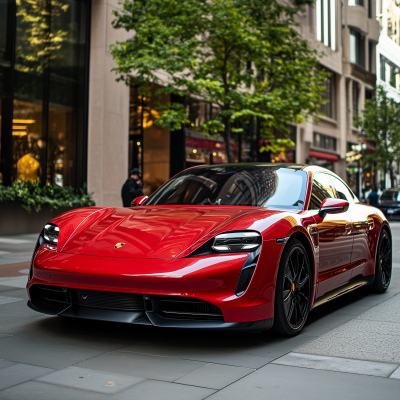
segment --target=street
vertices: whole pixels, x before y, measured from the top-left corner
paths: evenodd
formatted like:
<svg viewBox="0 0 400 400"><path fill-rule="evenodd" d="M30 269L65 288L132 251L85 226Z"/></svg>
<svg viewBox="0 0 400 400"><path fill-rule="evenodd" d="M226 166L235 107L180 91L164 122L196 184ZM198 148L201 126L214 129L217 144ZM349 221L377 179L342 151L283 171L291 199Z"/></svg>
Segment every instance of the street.
<svg viewBox="0 0 400 400"><path fill-rule="evenodd" d="M393 245L393 273L390 288L384 295L369 294L366 289L353 292L312 311L303 332L294 338L280 338L268 333L242 333L178 330L124 324L79 320L44 315L34 312L26 306L27 296L25 288L31 253L37 234L0 237L0 399L29 400L79 399L192 400L208 398L213 400L232 399L343 399L377 399L400 398L400 223L392 223Z"/></svg>

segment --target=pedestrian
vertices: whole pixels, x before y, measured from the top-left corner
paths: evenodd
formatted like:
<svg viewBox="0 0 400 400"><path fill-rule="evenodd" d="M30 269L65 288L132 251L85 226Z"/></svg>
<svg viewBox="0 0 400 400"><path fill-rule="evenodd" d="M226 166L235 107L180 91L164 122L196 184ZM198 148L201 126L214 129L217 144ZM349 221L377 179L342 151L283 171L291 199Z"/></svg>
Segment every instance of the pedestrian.
<svg viewBox="0 0 400 400"><path fill-rule="evenodd" d="M371 191L367 199L367 204L373 206L373 207L377 207L379 206L378 202L379 196L378 191L376 186L373 186Z"/></svg>
<svg viewBox="0 0 400 400"><path fill-rule="evenodd" d="M123 186L121 191L121 195L123 204L123 207L130 207L132 201L136 198L144 195L143 190L143 184L141 180L141 171L137 168L135 168L130 171L130 177L126 181Z"/></svg>

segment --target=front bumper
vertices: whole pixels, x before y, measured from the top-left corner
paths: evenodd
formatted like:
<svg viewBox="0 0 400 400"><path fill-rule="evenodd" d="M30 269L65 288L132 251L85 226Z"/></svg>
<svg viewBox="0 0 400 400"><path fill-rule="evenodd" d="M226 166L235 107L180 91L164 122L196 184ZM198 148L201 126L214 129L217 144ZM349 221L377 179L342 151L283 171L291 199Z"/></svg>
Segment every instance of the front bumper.
<svg viewBox="0 0 400 400"><path fill-rule="evenodd" d="M273 324L273 318L264 320L243 322L230 322L194 319L166 318L154 311L150 312L145 311L131 312L117 310L99 309L75 305L71 304L68 308L58 313L55 309L34 301L28 301L27 306L35 311L51 315L57 315L74 318L124 323L139 325L146 325L160 327L176 328L197 329L229 330L238 331L261 331L270 329Z"/></svg>
<svg viewBox="0 0 400 400"><path fill-rule="evenodd" d="M28 283L27 288L30 299L28 306L39 312L62 315L78 318L84 318L158 326L224 329L250 329L263 330L272 326L276 275L279 258L282 247L273 240L264 241L256 270L246 292L236 297L235 292L241 269L249 254L230 254L172 259L138 259L89 256L61 253L44 249L39 250L33 262L32 278ZM223 318L218 321L208 321L168 318L157 310L132 312L94 308L72 303L68 308L59 312L52 312L31 299L30 290L35 285L48 285L63 288L68 291L81 289L153 296L174 296L201 300L219 308Z"/></svg>

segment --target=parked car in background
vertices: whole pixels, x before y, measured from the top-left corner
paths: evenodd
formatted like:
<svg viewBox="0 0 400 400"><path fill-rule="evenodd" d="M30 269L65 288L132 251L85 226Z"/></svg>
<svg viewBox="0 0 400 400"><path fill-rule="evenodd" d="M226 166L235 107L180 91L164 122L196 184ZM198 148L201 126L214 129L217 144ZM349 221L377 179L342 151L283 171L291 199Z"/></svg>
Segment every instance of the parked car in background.
<svg viewBox="0 0 400 400"><path fill-rule="evenodd" d="M388 189L384 190L380 198L379 203L379 207L388 219L400 219L400 188L395 188L393 189Z"/></svg>

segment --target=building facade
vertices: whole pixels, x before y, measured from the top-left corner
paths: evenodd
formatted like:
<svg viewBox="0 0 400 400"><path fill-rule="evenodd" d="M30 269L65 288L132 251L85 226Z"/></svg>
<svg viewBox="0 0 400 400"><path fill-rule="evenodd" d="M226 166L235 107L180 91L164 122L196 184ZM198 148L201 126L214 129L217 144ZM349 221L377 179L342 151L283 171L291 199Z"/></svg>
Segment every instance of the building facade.
<svg viewBox="0 0 400 400"><path fill-rule="evenodd" d="M0 0L0 178L6 185L17 179L39 179L42 184L49 183L62 186L83 187L87 174L87 136L88 70L90 39L90 3L85 0L42 0L35 2L24 0Z"/></svg>
<svg viewBox="0 0 400 400"><path fill-rule="evenodd" d="M144 191L148 195L174 174L189 166L226 162L225 144L222 139L208 138L194 129L206 118L214 112L213 107L194 99L170 99L166 97L161 101L184 101L191 122L178 131L171 132L153 123L158 116L151 96L146 98L138 94L134 84L130 87L116 80L117 76L110 71L115 65L109 50L110 44L128 39L127 32L112 28L113 11L119 7L118 0L43 0L32 2L24 0L0 0L0 130L1 178L6 185L19 178L28 179L40 178L41 182L80 188L86 183L97 205L117 206L122 204L120 190L131 168L138 167L143 171ZM354 125L355 118L361 111L366 98L371 97L376 83L380 57L387 53L376 51L379 35L375 0L346 0L317 0L314 7L309 7L299 19L302 37L324 53L319 65L329 73L323 96L326 102L321 107L321 115L318 119L310 117L305 124L288 126L290 137L296 146L276 155L258 151L264 146L255 123L243 127L244 133L235 137L231 145L237 162L260 161L314 163L331 169L347 181L354 191L360 179L358 165L346 164L346 154L358 141L359 130ZM397 65L394 59L389 57L389 61Z"/></svg>
<svg viewBox="0 0 400 400"><path fill-rule="evenodd" d="M400 6L396 1L390 0L378 0L377 5L377 18L379 22L381 31L376 51L377 75L377 84L384 86L390 96L397 101L400 102L400 24Z"/></svg>
<svg viewBox="0 0 400 400"><path fill-rule="evenodd" d="M364 185L360 182L362 175L357 164L347 164L346 155L359 141L359 129L355 125L355 119L364 107L364 100L372 97L376 82L376 48L379 38L379 24L376 18L376 6L374 0L349 0L345 1L333 0L317 0L314 7L310 7L300 20L302 36L315 48L321 51L326 55L321 58L320 64L330 75L326 83L325 91L322 95L326 103L322 105L320 111L323 115L318 118L311 118L304 124L298 125L296 150L298 162L314 163L331 169L345 180L356 193ZM369 187L370 181L369 172L365 172L365 181Z"/></svg>

